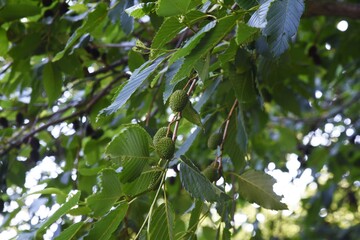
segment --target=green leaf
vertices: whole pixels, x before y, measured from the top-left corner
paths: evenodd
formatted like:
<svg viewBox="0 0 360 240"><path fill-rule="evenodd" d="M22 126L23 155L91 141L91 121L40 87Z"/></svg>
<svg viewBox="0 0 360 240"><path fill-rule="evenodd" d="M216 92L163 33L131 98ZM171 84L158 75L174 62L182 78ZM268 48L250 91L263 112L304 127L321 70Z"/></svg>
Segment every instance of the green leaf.
<svg viewBox="0 0 360 240"><path fill-rule="evenodd" d="M200 41L204 36L206 32L208 32L216 26L216 21L211 21L211 22L207 24L199 31L188 40L184 46L175 52L169 60L168 63L170 65L179 59L186 56L197 46Z"/></svg>
<svg viewBox="0 0 360 240"><path fill-rule="evenodd" d="M43 71L43 82L45 91L48 97L48 104L50 105L61 96L62 90L62 77L61 73L52 62L49 62L44 66Z"/></svg>
<svg viewBox="0 0 360 240"><path fill-rule="evenodd" d="M259 31L259 29L252 27L251 27L246 24L242 22L238 22L236 32L236 39L235 37L236 42L238 45L242 44L246 44L254 40L256 37Z"/></svg>
<svg viewBox="0 0 360 240"><path fill-rule="evenodd" d="M121 203L121 204L107 214L94 224L93 228L90 230L89 234L84 238L89 240L98 239L105 240L109 239L112 235L112 234L118 227L121 222L124 218L127 212L129 204L125 203Z"/></svg>
<svg viewBox="0 0 360 240"><path fill-rule="evenodd" d="M242 8L247 10L257 5L258 5L258 1L256 0L235 0L236 3Z"/></svg>
<svg viewBox="0 0 360 240"><path fill-rule="evenodd" d="M149 152L149 147L152 142L151 138L147 132L141 127L137 125L126 125L119 134L115 136L109 144L106 149L106 153L115 161L119 160L120 165L123 169L120 173L120 180L124 183L132 181L139 177L142 172L144 167L148 164L148 160L150 159Z"/></svg>
<svg viewBox="0 0 360 240"><path fill-rule="evenodd" d="M268 22L264 30L263 29L263 34L267 37L272 53L276 56L278 56L284 52L289 46L289 42L295 35L297 31L299 24L301 16L304 10L304 0L283 0L281 1L274 1L271 5L266 18Z"/></svg>
<svg viewBox="0 0 360 240"><path fill-rule="evenodd" d="M245 66L240 62L236 60L234 65L229 62L228 71L229 77L231 84L233 90L235 91L235 95L238 100L240 104L243 104L245 108L250 106L256 101L257 97L257 93L255 87L254 78L254 74L250 67L249 63L245 63ZM244 51L239 50L236 59L249 60L246 56Z"/></svg>
<svg viewBox="0 0 360 240"><path fill-rule="evenodd" d="M243 112L241 108L241 104L240 103L239 110L236 120L237 120L237 135L236 140L239 145L242 152L246 153L247 151L248 136L247 135L244 121Z"/></svg>
<svg viewBox="0 0 360 240"><path fill-rule="evenodd" d="M185 59L184 63L180 69L174 77L171 82L176 83L188 75L193 68L196 63L203 57L225 37L233 28L239 16L235 15L231 15L220 19L219 20L217 25L203 37L198 45L199 47L193 49L193 50Z"/></svg>
<svg viewBox="0 0 360 240"><path fill-rule="evenodd" d="M155 8L156 4L154 2L150 2L148 3L140 3L131 7L128 8L124 11L128 14L133 17L138 19L143 17L148 14Z"/></svg>
<svg viewBox="0 0 360 240"><path fill-rule="evenodd" d="M0 56L5 56L5 54L6 54L8 50L8 46L9 46L7 37L6 32L3 28L0 28Z"/></svg>
<svg viewBox="0 0 360 240"><path fill-rule="evenodd" d="M298 96L292 89L287 86L281 85L277 85L273 92L274 92L273 97L276 103L280 105L284 110L289 111L299 116L301 116L302 112L301 109L300 100Z"/></svg>
<svg viewBox="0 0 360 240"><path fill-rule="evenodd" d="M200 218L204 204L202 201L196 200L195 203L195 205L192 211L191 210L191 215L188 228L188 232L193 233L195 233L197 229L198 224L200 220Z"/></svg>
<svg viewBox="0 0 360 240"><path fill-rule="evenodd" d="M85 223L86 222L79 222L71 225L61 232L58 236L53 239L56 240L66 240L75 239L75 237L76 233L80 230Z"/></svg>
<svg viewBox="0 0 360 240"><path fill-rule="evenodd" d="M137 69L133 73L128 81L122 89L112 104L103 110L101 111L110 114L111 114L115 112L123 106L132 95L141 85L159 66L163 60L162 56L154 61L150 62L148 61L146 62ZM148 64L151 63L150 65Z"/></svg>
<svg viewBox="0 0 360 240"><path fill-rule="evenodd" d="M128 64L130 71L134 71L138 68L142 66L141 65L145 63L145 61L141 54L132 50L130 50L128 54Z"/></svg>
<svg viewBox="0 0 360 240"><path fill-rule="evenodd" d="M161 51L160 51L163 46L170 41L183 29L188 26L190 26L201 19L206 17L207 16L203 13L198 11L192 11L187 14L184 17L183 21L180 22L178 17L170 17L165 19L165 20L155 35L152 42L151 49L152 49L151 54L152 59L153 59L158 56Z"/></svg>
<svg viewBox="0 0 360 240"><path fill-rule="evenodd" d="M60 60L70 48L74 46L74 45L84 34L93 32L93 31L97 29L106 18L107 16L107 9L106 4L102 3L100 3L96 6L95 10L90 13L89 14L82 25L82 26L77 29L76 30L68 40L65 47L62 51L57 53L55 57L53 58L53 62Z"/></svg>
<svg viewBox="0 0 360 240"><path fill-rule="evenodd" d="M156 11L156 13L160 16L166 17L171 16L182 14L184 14L186 13L191 2L191 0L159 0L158 3L158 7Z"/></svg>
<svg viewBox="0 0 360 240"><path fill-rule="evenodd" d="M257 11L254 12L248 22L248 24L249 26L262 29L266 27L267 23L266 17L268 13L270 5L275 0L266 0L262 2Z"/></svg>
<svg viewBox="0 0 360 240"><path fill-rule="evenodd" d="M134 4L134 0L128 0L124 1L120 1L118 2L112 1L112 2L108 15L111 22L115 24L119 21L121 25L122 29L126 34L130 34L133 30L134 26L134 21L133 17L132 17L125 12L125 8L126 9L130 7Z"/></svg>
<svg viewBox="0 0 360 240"><path fill-rule="evenodd" d="M122 195L121 186L118 175L113 169L106 169L101 172L100 181L100 191L88 197L86 200L87 205L93 210L95 218L101 216L111 209L113 205Z"/></svg>
<svg viewBox="0 0 360 240"><path fill-rule="evenodd" d="M205 200L209 202L214 202L219 200L220 195L222 191L213 185L199 170L190 160L183 156L181 156L180 171L180 177L183 187L189 192L192 197L199 199L203 201Z"/></svg>
<svg viewBox="0 0 360 240"><path fill-rule="evenodd" d="M176 17L172 17L165 19L165 20L159 29L156 33L153 39L151 46L152 52L151 50L151 55L154 59L159 53L161 48L168 42L172 39L185 27L184 23L180 22L178 18Z"/></svg>
<svg viewBox="0 0 360 240"><path fill-rule="evenodd" d="M204 58L199 61L198 61L194 67L198 75L199 80L202 80L200 81L205 82L208 78L209 74L210 58L210 54L207 54Z"/></svg>
<svg viewBox="0 0 360 240"><path fill-rule="evenodd" d="M153 239L170 240L174 239L174 233L175 215L174 211L170 203L166 202L165 202L155 209L155 210L150 220L149 237L149 239Z"/></svg>
<svg viewBox="0 0 360 240"><path fill-rule="evenodd" d="M13 21L14 20L32 16L39 14L41 12L41 8L38 6L36 1L22 0L7 0L5 5L1 8L0 9L0 25L5 22Z"/></svg>
<svg viewBox="0 0 360 240"><path fill-rule="evenodd" d="M143 172L138 178L133 181L122 185L123 191L126 195L131 197L139 195L149 190L151 190L157 186L161 179L163 169L159 168L154 168Z"/></svg>
<svg viewBox="0 0 360 240"><path fill-rule="evenodd" d="M224 153L228 154L230 157L236 171L240 171L244 168L246 163L245 158L245 154L241 149L241 147L238 141L237 142L238 128L239 128L236 116L232 116L230 119L230 124L229 122L227 134L224 144Z"/></svg>
<svg viewBox="0 0 360 240"><path fill-rule="evenodd" d="M240 175L234 173L230 173L238 178L239 184L239 194L243 197L248 201L252 203L254 202L263 207L269 209L278 210L282 210L287 209L287 205L281 202L280 203L281 197L277 195L273 192L273 186L277 181L271 176L262 172L257 171L253 170L249 170Z"/></svg>
<svg viewBox="0 0 360 240"><path fill-rule="evenodd" d="M39 229L37 230L36 235L39 236L52 224L56 221L61 217L70 211L78 202L80 198L81 192L77 190L76 194L72 195L70 199L57 210L56 210L54 214L49 217L46 221L42 223Z"/></svg>
<svg viewBox="0 0 360 240"><path fill-rule="evenodd" d="M42 190L34 192L27 194L27 196L37 194L56 194L62 196L67 196L64 192L57 188L55 188L49 187L51 188L46 188Z"/></svg>
<svg viewBox="0 0 360 240"><path fill-rule="evenodd" d="M190 122L199 126L202 127L202 124L201 119L199 114L193 107L190 101L185 107L182 112L182 116Z"/></svg>

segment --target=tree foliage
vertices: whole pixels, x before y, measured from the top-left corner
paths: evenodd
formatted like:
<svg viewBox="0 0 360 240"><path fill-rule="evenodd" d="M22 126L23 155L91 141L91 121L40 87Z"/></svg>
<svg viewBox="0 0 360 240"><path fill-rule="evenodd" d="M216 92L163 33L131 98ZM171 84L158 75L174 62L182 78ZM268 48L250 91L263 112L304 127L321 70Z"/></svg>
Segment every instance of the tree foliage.
<svg viewBox="0 0 360 240"><path fill-rule="evenodd" d="M206 1L194 0L122 1L0 0L0 208L1 238L44 239L244 239L253 237L259 239L309 239L320 238L355 239L359 235L360 139L360 76L359 21L353 11L360 8L354 1L343 1L345 20L331 7L321 11L315 1L289 0L242 0ZM160 149L152 137L162 128L164 141L176 144L174 149ZM170 96L178 90L186 91L186 102L179 104ZM217 142L208 149L208 138L218 135ZM174 113L169 106L169 99L180 108ZM288 199L290 195L299 196L295 205ZM286 180L291 188L281 188Z"/></svg>

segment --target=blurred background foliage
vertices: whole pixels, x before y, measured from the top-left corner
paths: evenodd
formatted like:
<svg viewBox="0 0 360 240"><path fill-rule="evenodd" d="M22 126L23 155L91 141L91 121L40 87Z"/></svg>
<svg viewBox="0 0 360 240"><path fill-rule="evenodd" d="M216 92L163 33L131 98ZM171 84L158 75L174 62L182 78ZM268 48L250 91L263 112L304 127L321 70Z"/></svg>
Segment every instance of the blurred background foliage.
<svg viewBox="0 0 360 240"><path fill-rule="evenodd" d="M228 226L213 206L207 206L207 218L199 222L196 239L216 239L223 228L230 229L232 239L354 239L360 236L360 80L360 11L355 17L328 12L317 12L310 6L315 1L305 1L305 12L289 49L275 59L270 52L264 38L254 31L253 38L239 46L235 42L236 28L214 47L198 68L207 72L207 79L198 82L191 99L203 120L205 131L195 130L194 124L183 120L179 125L177 148L188 146L187 156L202 170L214 159L215 153L207 149L207 137L221 129L235 99L241 100L241 109L230 123L229 143L245 147L238 153L225 143L224 169L225 187L231 193L237 186L226 172L234 168L241 173L245 166L268 173L278 180L273 190L283 196L289 210L279 211L267 210L240 198L233 202ZM155 71L115 114L98 116L99 112L111 104L132 72L148 60L154 38L165 18L152 9L157 3L150 1L66 1L54 0L32 1L0 0L0 207L1 239L13 238L24 239L32 238L40 223L66 202L67 194L73 190L81 190L79 208L52 224L44 235L44 239L50 239L75 222L85 222L77 238L87 233L91 225L89 209L80 206L98 187L100 170L113 167L104 152L112 137L121 131L122 124L137 123L144 127L151 136L161 127L166 126L171 115L162 93L169 91L167 82ZM165 183L168 198L176 214L176 231L184 231L190 220L189 211L194 201L182 188L175 163ZM114 231L113 239L127 239L134 236L144 220L155 192L149 192L133 202L124 222ZM195 32L212 20L243 8L251 1L195 1L193 8L200 9L208 15L205 19L188 27ZM183 46L194 33L185 30L165 42L164 52ZM140 2L149 5L143 17L135 19L123 11ZM247 21L256 8L244 13L242 21ZM357 1L340 2L359 9ZM182 88L186 83L180 82L174 89ZM328 5L341 3L336 1L326 1ZM33 194L46 188L52 191ZM227 239L225 230L220 237ZM208 68L203 67L208 60Z"/></svg>

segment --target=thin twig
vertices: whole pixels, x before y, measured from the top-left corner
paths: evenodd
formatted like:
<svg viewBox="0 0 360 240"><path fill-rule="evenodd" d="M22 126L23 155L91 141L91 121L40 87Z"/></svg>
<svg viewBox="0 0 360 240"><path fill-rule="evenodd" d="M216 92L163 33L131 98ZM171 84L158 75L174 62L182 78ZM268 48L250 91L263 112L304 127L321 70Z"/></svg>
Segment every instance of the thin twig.
<svg viewBox="0 0 360 240"><path fill-rule="evenodd" d="M233 104L225 122L224 133L223 131L222 141L220 145L220 154L216 159L218 162L219 160L219 165L218 169L221 169L222 167L222 154L224 146L224 143L227 136L229 123L235 109L238 104L238 100L236 99Z"/></svg>

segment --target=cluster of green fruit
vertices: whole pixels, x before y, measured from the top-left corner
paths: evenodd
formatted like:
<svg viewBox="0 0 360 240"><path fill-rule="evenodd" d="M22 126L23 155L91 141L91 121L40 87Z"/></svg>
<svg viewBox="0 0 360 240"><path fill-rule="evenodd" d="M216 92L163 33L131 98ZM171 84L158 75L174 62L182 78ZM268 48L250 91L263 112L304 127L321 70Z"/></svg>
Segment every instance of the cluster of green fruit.
<svg viewBox="0 0 360 240"><path fill-rule="evenodd" d="M168 160L172 158L174 154L175 150L175 143L172 139L173 132L167 127L161 127L156 133L153 138L153 141L155 148L156 151L160 157L160 158ZM173 92L173 93L170 97L169 101L169 105L173 112L181 112L185 108L189 101L189 98L185 90L177 90Z"/></svg>
<svg viewBox="0 0 360 240"><path fill-rule="evenodd" d="M153 142L156 151L160 157L160 158L165 159L167 160L172 158L174 154L175 150L175 144L171 137L173 133L170 129L168 133L168 128L166 127L161 127L156 133L153 138Z"/></svg>
<svg viewBox="0 0 360 240"><path fill-rule="evenodd" d="M156 133L153 138L153 143L156 151L160 158L168 160L172 158L174 154L175 150L175 143L172 139L173 132L167 127L161 127ZM170 97L169 101L169 105L173 112L180 112L184 110L189 101L189 98L185 90L176 90ZM219 163L215 161L203 170L202 173L211 181L216 181L220 178L219 167ZM220 133L214 133L209 137L207 145L211 149L216 149L222 142L223 135Z"/></svg>

